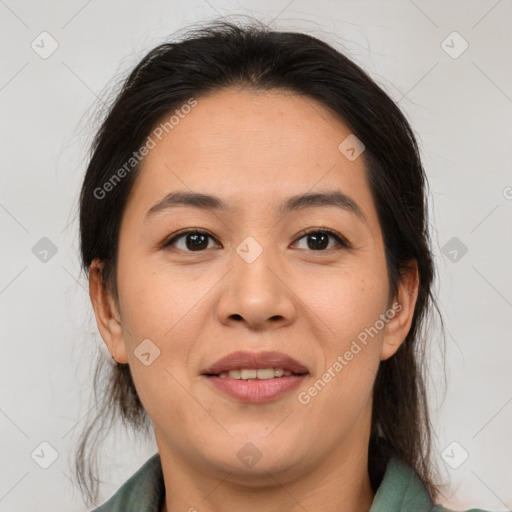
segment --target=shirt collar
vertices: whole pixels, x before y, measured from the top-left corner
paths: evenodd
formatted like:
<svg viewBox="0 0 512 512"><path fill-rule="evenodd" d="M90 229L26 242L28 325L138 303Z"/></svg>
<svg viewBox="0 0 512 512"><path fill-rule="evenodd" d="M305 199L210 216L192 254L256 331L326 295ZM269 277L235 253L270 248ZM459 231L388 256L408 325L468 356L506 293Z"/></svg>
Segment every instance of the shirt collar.
<svg viewBox="0 0 512 512"><path fill-rule="evenodd" d="M424 485L416 473L407 465L393 457L387 464L385 473L382 481L377 491L372 505L369 512L385 512L394 511L398 512L403 511L427 512L431 511L433 506L428 493Z"/></svg>
<svg viewBox="0 0 512 512"><path fill-rule="evenodd" d="M157 452L141 466L137 472L128 479L106 503L92 512L160 512L165 498L165 488L161 464L160 456ZM388 462L383 479L376 493L369 512L404 512L412 510L416 512L428 512L432 510L432 503L425 487L415 472L405 464L394 458Z"/></svg>

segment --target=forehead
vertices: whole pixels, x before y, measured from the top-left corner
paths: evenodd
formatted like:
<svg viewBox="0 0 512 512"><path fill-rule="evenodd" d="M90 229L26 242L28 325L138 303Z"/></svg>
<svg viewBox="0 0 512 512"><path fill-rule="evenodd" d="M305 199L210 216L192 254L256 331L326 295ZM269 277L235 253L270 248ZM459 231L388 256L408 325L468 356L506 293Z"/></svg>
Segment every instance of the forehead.
<svg viewBox="0 0 512 512"><path fill-rule="evenodd" d="M338 146L342 139L350 134L349 129L315 100L287 91L266 91L262 92L248 91L222 90L197 99L197 105L175 125L145 160L149 164L155 159L160 159L163 153L175 163L198 163L215 164L216 170L240 170L247 169L246 178L256 173L286 176L285 171L301 170L305 167L324 167L340 157Z"/></svg>
<svg viewBox="0 0 512 512"><path fill-rule="evenodd" d="M336 189L355 198L368 217L372 216L372 200L367 181L363 156L351 161L340 151L339 146L351 133L349 128L331 112L313 99L287 91L267 91L261 92L234 90L225 90L196 98L197 105L175 119L172 128L168 127L144 159L131 196L147 209L172 190L186 190L219 196L239 210L281 202L282 197L323 189ZM167 121L171 115L166 115L161 121Z"/></svg>

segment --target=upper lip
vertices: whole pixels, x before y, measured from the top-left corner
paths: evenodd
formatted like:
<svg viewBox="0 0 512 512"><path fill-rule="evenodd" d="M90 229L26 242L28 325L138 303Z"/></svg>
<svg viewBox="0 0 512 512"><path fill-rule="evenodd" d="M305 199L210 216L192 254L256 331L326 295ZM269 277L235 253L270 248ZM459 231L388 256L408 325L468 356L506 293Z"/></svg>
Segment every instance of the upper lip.
<svg viewBox="0 0 512 512"><path fill-rule="evenodd" d="M302 374L309 373L308 369L303 365L293 358L285 354L279 352L271 351L255 353L254 352L238 351L230 354L220 359L211 366L201 372L204 375L216 375L222 372L226 372L237 369L253 369L278 368L298 374Z"/></svg>

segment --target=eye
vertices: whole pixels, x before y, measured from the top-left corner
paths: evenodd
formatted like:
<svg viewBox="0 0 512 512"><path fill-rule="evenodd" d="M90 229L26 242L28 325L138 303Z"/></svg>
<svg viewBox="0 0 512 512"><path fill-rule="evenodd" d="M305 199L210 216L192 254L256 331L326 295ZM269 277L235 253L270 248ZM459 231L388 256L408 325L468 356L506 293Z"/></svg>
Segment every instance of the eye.
<svg viewBox="0 0 512 512"><path fill-rule="evenodd" d="M206 232L195 229L190 230L190 229L174 235L163 243L162 247L165 248L171 246L175 247L180 250L187 252L199 252L209 248L208 245L210 240L215 240L211 235Z"/></svg>
<svg viewBox="0 0 512 512"><path fill-rule="evenodd" d="M335 241L338 247L349 248L350 246L346 239L345 239L340 235L330 230L321 230L315 229L309 231L297 240L307 239L307 247L304 248L315 251L323 251L327 249L332 249L333 247L329 245L330 239Z"/></svg>
<svg viewBox="0 0 512 512"><path fill-rule="evenodd" d="M212 240L216 242L215 238L207 232L196 229L189 229L175 234L169 238L162 244L162 248L166 248L171 246L185 252L200 252L210 248L209 243ZM320 252L338 247L349 248L350 244L346 239L337 233L330 230L311 229L300 237L295 244L296 246L301 240L306 239L307 247L299 247L299 249L307 249ZM330 242L334 241L334 247Z"/></svg>

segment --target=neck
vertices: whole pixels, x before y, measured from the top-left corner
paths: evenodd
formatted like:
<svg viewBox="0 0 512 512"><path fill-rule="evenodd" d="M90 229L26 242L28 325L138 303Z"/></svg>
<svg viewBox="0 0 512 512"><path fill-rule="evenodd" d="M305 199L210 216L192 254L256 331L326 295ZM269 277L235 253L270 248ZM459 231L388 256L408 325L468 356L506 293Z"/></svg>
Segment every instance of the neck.
<svg viewBox="0 0 512 512"><path fill-rule="evenodd" d="M166 491L166 500L162 512L186 511L191 512L232 512L242 510L249 512L265 510L269 512L280 512L284 510L292 512L338 512L341 508L346 512L369 512L374 498L374 493L371 487L368 471L368 442L363 441L359 432L353 439L347 439L343 446L333 452L314 468L304 468L301 472L292 468L286 472L262 474L256 485L254 480L243 480L232 472L218 473L209 468L199 469L191 464L189 460L183 460L158 442Z"/></svg>

